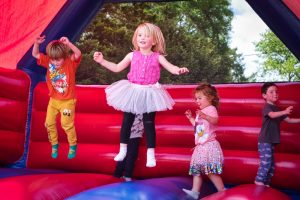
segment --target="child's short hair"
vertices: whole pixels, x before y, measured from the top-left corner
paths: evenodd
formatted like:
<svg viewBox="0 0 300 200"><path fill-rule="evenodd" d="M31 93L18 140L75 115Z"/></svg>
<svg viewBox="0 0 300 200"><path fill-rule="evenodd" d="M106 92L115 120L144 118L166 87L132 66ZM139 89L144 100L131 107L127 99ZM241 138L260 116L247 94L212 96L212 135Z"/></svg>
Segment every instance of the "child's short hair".
<svg viewBox="0 0 300 200"><path fill-rule="evenodd" d="M136 29L132 38L132 43L134 47L134 50L139 50L138 44L137 43L137 39L138 31L141 29L145 29L149 35L150 35L153 37L155 44L154 46L153 44L152 50L155 52L157 52L163 55L166 55L165 50L165 40L163 34L158 26L155 25L151 23L146 22L141 24L136 28Z"/></svg>
<svg viewBox="0 0 300 200"><path fill-rule="evenodd" d="M201 91L206 96L211 98L212 103L213 107L214 105L217 109L219 105L219 98L216 88L210 84L206 83L202 83L196 87L195 92L196 93Z"/></svg>
<svg viewBox="0 0 300 200"><path fill-rule="evenodd" d="M58 40L54 40L49 43L46 48L46 52L50 59L55 59L53 60L62 59L60 58L66 59L69 55L69 49L65 44Z"/></svg>
<svg viewBox="0 0 300 200"><path fill-rule="evenodd" d="M277 85L276 84L271 82L266 82L268 83L264 83L261 88L261 94L266 94L267 91L269 87L273 86L277 87Z"/></svg>

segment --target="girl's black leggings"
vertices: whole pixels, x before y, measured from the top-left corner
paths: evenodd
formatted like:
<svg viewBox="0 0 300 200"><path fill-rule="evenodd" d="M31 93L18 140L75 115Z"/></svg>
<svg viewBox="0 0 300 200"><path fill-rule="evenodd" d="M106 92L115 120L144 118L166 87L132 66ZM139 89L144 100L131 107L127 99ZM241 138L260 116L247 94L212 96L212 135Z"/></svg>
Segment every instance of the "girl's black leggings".
<svg viewBox="0 0 300 200"><path fill-rule="evenodd" d="M136 160L137 160L139 148L140 140L142 138L138 137L136 138L132 138L129 140L126 157L125 157L123 161L118 161L115 169L114 176L119 178L123 176L123 172L125 177L132 177L135 165Z"/></svg>
<svg viewBox="0 0 300 200"><path fill-rule="evenodd" d="M143 123L146 137L147 147L150 148L155 148L156 144L156 137L155 122L155 118L156 112L152 112L150 113L144 113L143 116ZM122 143L128 144L130 136L132 126L135 118L135 114L126 112L124 112L124 115L121 129L120 136L121 140L119 141Z"/></svg>

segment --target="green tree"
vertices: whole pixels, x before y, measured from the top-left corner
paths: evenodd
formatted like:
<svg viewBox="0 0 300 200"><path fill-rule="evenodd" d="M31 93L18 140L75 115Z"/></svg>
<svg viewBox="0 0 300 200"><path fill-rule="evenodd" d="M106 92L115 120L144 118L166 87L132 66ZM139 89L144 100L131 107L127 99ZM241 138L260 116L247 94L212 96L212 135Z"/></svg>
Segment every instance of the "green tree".
<svg viewBox="0 0 300 200"><path fill-rule="evenodd" d="M184 66L190 68L190 73L183 76L175 76L162 69L160 83L195 83L205 80L215 83L240 81L245 79L243 74L244 66L238 63L242 56L237 54L235 49L230 49L228 44L229 38L228 34L233 14L229 8L230 4L228 0L220 0L202 1L192 0L190 1L183 1L156 3L123 3L117 4L109 3L104 5L94 20L82 35L78 43L79 47L83 53L83 60L79 68L77 75L78 82L82 84L108 84L126 77L128 69L121 73L114 73L107 70L100 66L92 60L92 55L94 51L101 51L108 60L115 62L119 62L126 54L130 52L132 47L131 40L133 33L139 23L146 21L154 23L160 27L165 37L167 49L167 59L172 63L178 66Z"/></svg>
<svg viewBox="0 0 300 200"><path fill-rule="evenodd" d="M280 76L287 81L295 81L300 80L300 65L299 61L289 50L281 41L271 30L267 30L266 32L262 34L262 38L259 42L255 44L257 52L260 52L260 56L263 60L263 67L262 71L265 75L267 73L270 74L276 74Z"/></svg>

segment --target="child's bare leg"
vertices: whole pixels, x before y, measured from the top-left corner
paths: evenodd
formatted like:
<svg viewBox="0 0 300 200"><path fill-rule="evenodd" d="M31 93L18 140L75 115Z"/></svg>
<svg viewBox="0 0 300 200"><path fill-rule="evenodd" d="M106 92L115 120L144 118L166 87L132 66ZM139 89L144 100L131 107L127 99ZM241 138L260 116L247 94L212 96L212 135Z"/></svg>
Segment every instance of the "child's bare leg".
<svg viewBox="0 0 300 200"><path fill-rule="evenodd" d="M200 194L200 191L202 184L203 181L201 176L193 176L193 185L192 190L183 189L183 191L194 199L198 199Z"/></svg>
<svg viewBox="0 0 300 200"><path fill-rule="evenodd" d="M192 190L197 192L201 192L200 191L202 184L203 181L201 176L194 176L193 179L193 185Z"/></svg>
<svg viewBox="0 0 300 200"><path fill-rule="evenodd" d="M221 176L217 174L209 174L208 176L209 178L213 183L219 192L222 191L224 191L224 186Z"/></svg>

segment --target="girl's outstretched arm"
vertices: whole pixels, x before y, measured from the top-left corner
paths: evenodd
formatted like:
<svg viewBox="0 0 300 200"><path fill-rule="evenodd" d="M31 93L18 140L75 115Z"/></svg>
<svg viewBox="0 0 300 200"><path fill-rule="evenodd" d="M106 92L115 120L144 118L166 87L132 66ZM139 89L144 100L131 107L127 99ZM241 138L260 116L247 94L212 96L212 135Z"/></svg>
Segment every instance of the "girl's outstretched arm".
<svg viewBox="0 0 300 200"><path fill-rule="evenodd" d="M186 67L180 68L172 64L168 61L167 60L164 56L160 55L159 56L159 63L168 71L173 74L178 75L186 73L190 72L189 71Z"/></svg>
<svg viewBox="0 0 300 200"><path fill-rule="evenodd" d="M109 61L105 60L102 53L100 52L95 52L93 57L95 61L109 70L113 72L119 72L123 70L127 67L128 67L131 62L132 56L132 52L126 55L122 61L117 64Z"/></svg>

